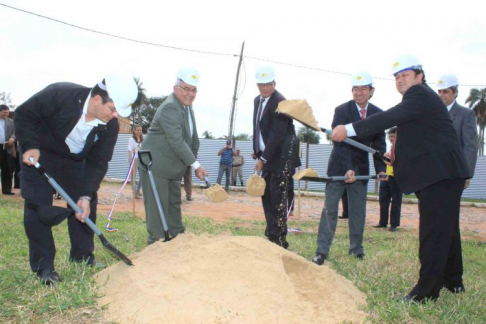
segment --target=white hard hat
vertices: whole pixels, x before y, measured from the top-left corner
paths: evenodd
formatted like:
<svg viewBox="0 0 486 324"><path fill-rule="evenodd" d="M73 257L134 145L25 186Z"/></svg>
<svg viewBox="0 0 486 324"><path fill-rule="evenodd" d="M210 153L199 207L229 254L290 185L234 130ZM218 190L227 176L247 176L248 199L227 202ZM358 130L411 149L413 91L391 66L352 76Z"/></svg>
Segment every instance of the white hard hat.
<svg viewBox="0 0 486 324"><path fill-rule="evenodd" d="M398 73L403 71L415 69L422 70L422 66L420 62L417 58L416 56L408 54L409 55L404 55L397 58L394 62L392 69L392 74L394 75Z"/></svg>
<svg viewBox="0 0 486 324"><path fill-rule="evenodd" d="M256 71L256 77L257 83L262 84L269 83L274 81L276 76L273 67L269 66L260 66Z"/></svg>
<svg viewBox="0 0 486 324"><path fill-rule="evenodd" d="M351 82L352 86L372 86L373 84L373 79L370 73L365 71L361 71L356 73L351 76Z"/></svg>
<svg viewBox="0 0 486 324"><path fill-rule="evenodd" d="M138 88L134 78L130 76L113 74L110 74L105 77L105 85L106 89L100 86L102 89L107 91L109 97L113 100L117 113L122 117L127 117L131 115L132 109L132 105L136 100L138 96Z"/></svg>
<svg viewBox="0 0 486 324"><path fill-rule="evenodd" d="M437 83L437 88L440 90L446 89L451 87L455 87L459 86L459 83L457 77L453 74L445 74L440 77L438 82Z"/></svg>
<svg viewBox="0 0 486 324"><path fill-rule="evenodd" d="M189 85L197 87L199 83L199 74L197 70L195 68L191 67L180 67L177 73L177 78L182 81Z"/></svg>

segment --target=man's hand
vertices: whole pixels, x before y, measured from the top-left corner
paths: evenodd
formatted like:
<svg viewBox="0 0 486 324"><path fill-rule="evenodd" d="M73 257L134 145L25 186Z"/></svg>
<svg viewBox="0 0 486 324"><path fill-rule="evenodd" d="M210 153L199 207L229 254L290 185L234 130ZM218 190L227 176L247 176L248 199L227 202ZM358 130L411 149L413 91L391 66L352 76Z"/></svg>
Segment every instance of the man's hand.
<svg viewBox="0 0 486 324"><path fill-rule="evenodd" d="M385 172L380 172L378 175L378 177L379 181L383 182L384 181L388 181L388 177ZM381 177L379 177L383 175L387 176L382 178Z"/></svg>
<svg viewBox="0 0 486 324"><path fill-rule="evenodd" d="M81 208L83 214L75 213L75 217L81 222L83 223L85 222L84 219L85 217L89 217L90 213L90 201L89 201L85 199L81 199L77 201L77 205Z"/></svg>
<svg viewBox="0 0 486 324"><path fill-rule="evenodd" d="M263 161L260 159L258 159L254 167L254 170L258 172L261 172L263 168Z"/></svg>
<svg viewBox="0 0 486 324"><path fill-rule="evenodd" d="M350 184L355 182L356 180L355 176L355 172L352 170L348 170L345 175L348 179L349 180L345 180L345 183L350 183Z"/></svg>
<svg viewBox="0 0 486 324"><path fill-rule="evenodd" d="M205 169L201 166L195 170L195 174L198 179L200 180L204 180L204 176L208 177L208 174Z"/></svg>
<svg viewBox="0 0 486 324"><path fill-rule="evenodd" d="M465 183L464 189L468 188L470 184L471 179L467 179L466 178Z"/></svg>
<svg viewBox="0 0 486 324"><path fill-rule="evenodd" d="M40 151L37 149L30 149L23 153L22 158L22 162L30 166L35 165L38 161L40 157ZM33 162L30 161L30 157L34 158L33 159Z"/></svg>
<svg viewBox="0 0 486 324"><path fill-rule="evenodd" d="M335 127L332 132L331 138L333 141L340 142L344 141L347 137L347 131L344 125L339 125Z"/></svg>

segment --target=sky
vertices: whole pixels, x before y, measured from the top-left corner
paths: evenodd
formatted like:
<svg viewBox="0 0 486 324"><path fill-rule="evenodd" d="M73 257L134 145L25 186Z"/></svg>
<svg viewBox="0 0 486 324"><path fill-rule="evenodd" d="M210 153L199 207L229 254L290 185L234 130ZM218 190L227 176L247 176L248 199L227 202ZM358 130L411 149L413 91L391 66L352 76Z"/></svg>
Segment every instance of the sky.
<svg viewBox="0 0 486 324"><path fill-rule="evenodd" d="M195 1L90 1L16 1L0 0L0 61L1 65L0 92L10 93L12 104L18 105L51 83L67 81L92 87L109 72L130 74L140 79L148 96L162 96L171 94L179 66L195 66L200 74L199 92L193 105L199 134L208 131L217 137L227 135L240 51L245 42L237 99L235 134L252 134L253 99L258 95L254 71L261 65L272 65L276 72L277 89L288 99L307 99L321 127L330 128L335 107L352 99L350 75L361 70L369 71L374 77L375 94L370 102L385 110L400 102L401 96L396 90L391 70L395 58L404 54L415 54L423 65L427 81L433 87L443 73L455 73L460 81L458 102L463 105L471 88L486 87L486 2L469 0L457 1L416 0L404 1L290 1L221 1L217 0ZM83 30L9 8L4 5L15 7L88 29L164 46L156 46L129 41ZM173 47L192 50L177 50ZM321 143L326 141L322 134Z"/></svg>

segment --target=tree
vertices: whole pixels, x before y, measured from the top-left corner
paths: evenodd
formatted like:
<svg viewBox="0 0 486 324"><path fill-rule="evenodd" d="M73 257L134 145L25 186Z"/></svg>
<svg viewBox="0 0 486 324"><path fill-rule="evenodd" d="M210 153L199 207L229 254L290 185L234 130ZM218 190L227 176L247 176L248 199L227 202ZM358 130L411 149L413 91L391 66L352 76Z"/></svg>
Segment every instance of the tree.
<svg viewBox="0 0 486 324"><path fill-rule="evenodd" d="M472 88L466 102L467 105L469 102L469 107L473 109L477 119L477 123L479 127L479 155L483 156L484 154L485 137L486 119L486 88L482 89L478 89Z"/></svg>
<svg viewBox="0 0 486 324"><path fill-rule="evenodd" d="M244 133L240 133L242 134L239 134L233 137L233 140L246 141L249 139L249 135Z"/></svg>
<svg viewBox="0 0 486 324"><path fill-rule="evenodd" d="M147 97L145 93L146 89L143 88L143 84L140 80L139 78L134 78L138 88L138 95L137 100L133 103L132 108L132 113L130 117L130 119L132 127L135 125L141 125L143 124L142 115L143 104L147 101Z"/></svg>
<svg viewBox="0 0 486 324"><path fill-rule="evenodd" d="M8 106L13 109L14 108L16 106L11 104L11 100L10 93L2 92L0 92L0 104L4 104Z"/></svg>
<svg viewBox="0 0 486 324"><path fill-rule="evenodd" d="M210 132L206 130L207 131L204 131L202 135L204 139L214 139L214 137L211 132Z"/></svg>
<svg viewBox="0 0 486 324"><path fill-rule="evenodd" d="M156 111L165 100L168 96L162 96L160 97L153 97L145 98L145 100L140 107L139 119L139 123L142 127L143 132L146 133L151 124L154 117Z"/></svg>

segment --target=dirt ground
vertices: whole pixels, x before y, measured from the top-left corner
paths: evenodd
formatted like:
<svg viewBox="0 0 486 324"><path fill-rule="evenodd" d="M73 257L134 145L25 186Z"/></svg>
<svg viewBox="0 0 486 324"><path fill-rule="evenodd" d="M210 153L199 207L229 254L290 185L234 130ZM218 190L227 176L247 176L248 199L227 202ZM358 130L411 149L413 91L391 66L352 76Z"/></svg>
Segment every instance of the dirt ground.
<svg viewBox="0 0 486 324"><path fill-rule="evenodd" d="M240 187L236 187L237 191L230 190L229 199L222 203L211 203L203 193L201 188L193 188L193 201L182 200L182 211L183 215L199 217L209 217L218 222L225 222L233 218L238 218L250 220L264 220L263 211L260 198L250 196ZM461 229L464 236L486 241L486 204L475 204L483 207L461 206ZM323 197L300 196L300 213L297 193L294 214L290 219L297 220L319 220L324 202ZM145 218L143 203L143 199L135 199L135 207L133 203L131 187L129 183L120 194L114 212L133 212L135 208L135 216ZM104 182L99 192L99 198L98 213L107 214L111 208L113 201L122 184ZM403 203L402 207L401 228L418 228L418 208L416 203ZM371 226L379 223L379 201L368 200L366 224ZM16 196L4 196L5 199L20 199L19 190L15 189ZM55 201L55 205L64 205L63 201ZM182 196L186 196L181 188ZM116 222L116 216L113 221Z"/></svg>

